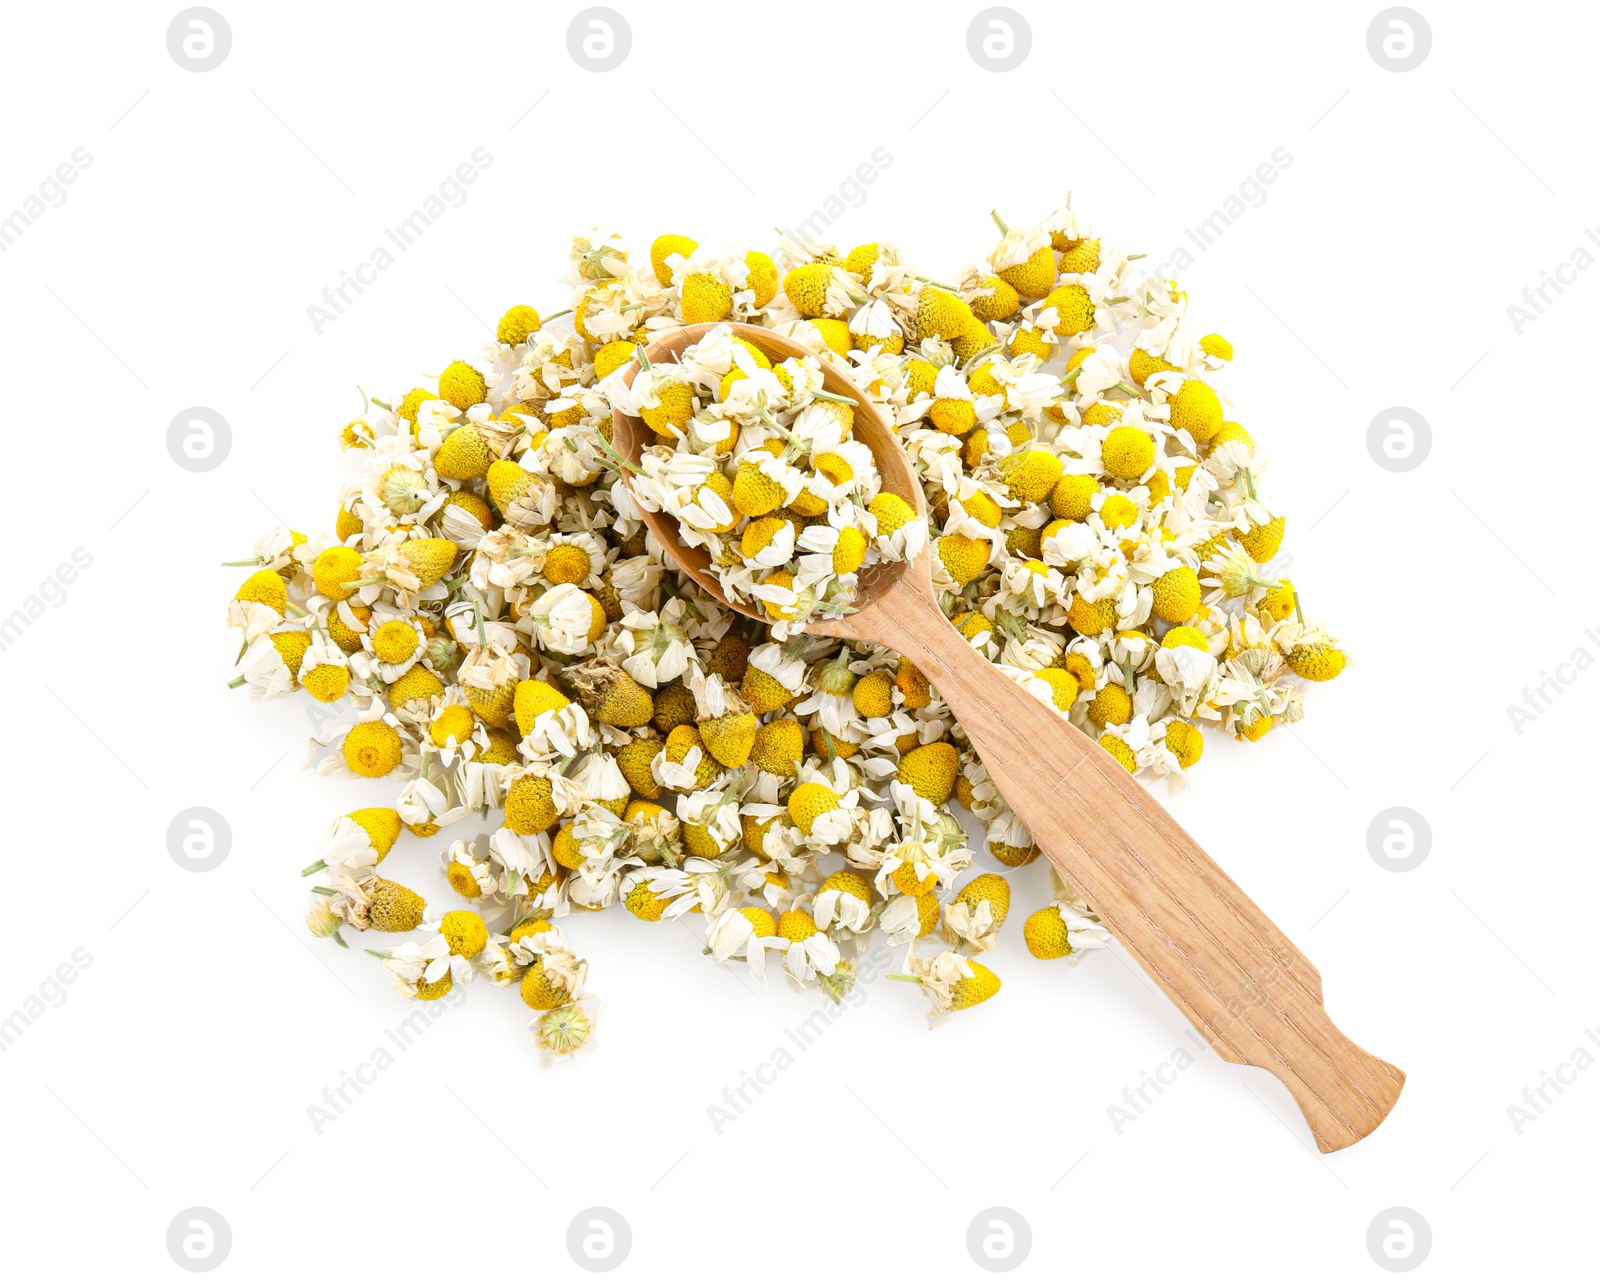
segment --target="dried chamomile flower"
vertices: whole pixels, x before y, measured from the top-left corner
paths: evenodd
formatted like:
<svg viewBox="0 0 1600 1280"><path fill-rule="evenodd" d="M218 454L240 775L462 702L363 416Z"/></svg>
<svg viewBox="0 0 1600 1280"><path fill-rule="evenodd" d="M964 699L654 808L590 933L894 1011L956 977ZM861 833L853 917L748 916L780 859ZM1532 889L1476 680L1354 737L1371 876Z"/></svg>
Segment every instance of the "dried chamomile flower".
<svg viewBox="0 0 1600 1280"><path fill-rule="evenodd" d="M1069 963L1076 964L1083 951L1107 946L1110 942L1110 934L1093 914L1082 913L1067 902L1056 901L1030 915L1023 925L1024 939L1030 954L1040 959L1068 958Z"/></svg>
<svg viewBox="0 0 1600 1280"><path fill-rule="evenodd" d="M592 1051L595 1045L594 1027L597 1004L592 1000L575 1000L542 1013L527 1025L536 1048L540 1051L540 1066L547 1067L558 1061L572 1059Z"/></svg>
<svg viewBox="0 0 1600 1280"><path fill-rule="evenodd" d="M424 1001L440 999L452 990L456 982L471 983L476 973L468 958L452 950L450 940L444 933L436 933L426 942L407 942L383 950L369 949L369 953L379 958L386 975L401 994Z"/></svg>
<svg viewBox="0 0 1600 1280"><path fill-rule="evenodd" d="M954 1011L967 1009L988 1000L1000 990L1001 980L986 966L947 949L930 958L908 955L906 973L887 975L894 979L918 983L933 1007L929 1017L930 1025L935 1025Z"/></svg>

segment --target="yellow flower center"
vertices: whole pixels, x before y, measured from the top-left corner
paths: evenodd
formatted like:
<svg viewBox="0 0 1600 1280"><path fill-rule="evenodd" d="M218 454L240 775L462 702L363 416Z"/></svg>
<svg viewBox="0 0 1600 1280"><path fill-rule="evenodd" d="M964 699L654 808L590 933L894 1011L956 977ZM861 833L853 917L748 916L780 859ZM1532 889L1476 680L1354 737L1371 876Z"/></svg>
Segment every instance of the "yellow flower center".
<svg viewBox="0 0 1600 1280"><path fill-rule="evenodd" d="M402 756L402 744L397 731L383 720L358 723L349 731L343 746L343 757L350 770L361 776L375 778L385 776L399 764Z"/></svg>
<svg viewBox="0 0 1600 1280"><path fill-rule="evenodd" d="M444 748L452 737L459 744L465 743L472 734L474 726L474 717L467 707L457 704L445 707L433 721L430 727L430 736L435 746Z"/></svg>
<svg viewBox="0 0 1600 1280"><path fill-rule="evenodd" d="M373 653L383 662L394 664L406 661L414 654L420 642L417 631L410 622L394 620L380 626L373 634Z"/></svg>
<svg viewBox="0 0 1600 1280"><path fill-rule="evenodd" d="M825 452L815 457L813 465L816 471L835 485L844 483L853 478L853 470L847 460L837 453Z"/></svg>
<svg viewBox="0 0 1600 1280"><path fill-rule="evenodd" d="M563 544L552 548L545 558L543 574L547 580L557 584L581 582L589 576L591 569L591 560L589 554L579 546Z"/></svg>

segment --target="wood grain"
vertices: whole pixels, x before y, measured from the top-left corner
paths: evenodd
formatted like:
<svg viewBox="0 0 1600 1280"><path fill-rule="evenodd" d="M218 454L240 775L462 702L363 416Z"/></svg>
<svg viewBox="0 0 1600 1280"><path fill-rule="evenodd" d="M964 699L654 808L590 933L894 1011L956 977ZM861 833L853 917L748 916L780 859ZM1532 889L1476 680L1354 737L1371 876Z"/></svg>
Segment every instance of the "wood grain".
<svg viewBox="0 0 1600 1280"><path fill-rule="evenodd" d="M1348 1146L1372 1131L1394 1108L1405 1074L1351 1042L1332 1022L1323 1006L1321 977L1311 963L1139 783L1102 748L998 670L951 627L935 601L926 550L917 561L864 575L859 611L844 618L811 624L810 632L875 643L902 654L919 667L949 705L1001 792L1038 844L1156 983L1223 1058L1271 1072L1288 1087L1324 1153ZM893 432L866 396L829 365L827 389L857 399L856 434L872 451L885 485L924 513L923 490ZM657 539L711 595L728 602L703 555L681 545L675 521L649 512L645 520ZM776 357L809 354L798 344L757 326L734 325L736 332ZM614 420L614 442L621 455L635 461L649 429L620 413ZM651 361L671 358L714 326L700 325L677 330L650 348ZM750 617L760 616L747 606L729 605Z"/></svg>

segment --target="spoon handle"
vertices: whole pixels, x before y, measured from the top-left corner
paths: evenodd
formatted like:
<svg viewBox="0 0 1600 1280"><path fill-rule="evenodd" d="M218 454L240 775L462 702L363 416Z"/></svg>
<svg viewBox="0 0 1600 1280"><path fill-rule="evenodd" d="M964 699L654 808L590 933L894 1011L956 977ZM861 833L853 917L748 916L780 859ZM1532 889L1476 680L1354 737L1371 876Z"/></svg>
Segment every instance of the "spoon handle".
<svg viewBox="0 0 1600 1280"><path fill-rule="evenodd" d="M919 667L949 705L1003 795L1045 853L1152 978L1224 1059L1269 1070L1289 1088L1324 1153L1346 1147L1373 1131L1397 1102L1405 1073L1361 1049L1335 1027L1323 1006L1320 975L1308 960L1141 785L1105 750L1015 683L971 647L906 575L838 628L894 650Z"/></svg>

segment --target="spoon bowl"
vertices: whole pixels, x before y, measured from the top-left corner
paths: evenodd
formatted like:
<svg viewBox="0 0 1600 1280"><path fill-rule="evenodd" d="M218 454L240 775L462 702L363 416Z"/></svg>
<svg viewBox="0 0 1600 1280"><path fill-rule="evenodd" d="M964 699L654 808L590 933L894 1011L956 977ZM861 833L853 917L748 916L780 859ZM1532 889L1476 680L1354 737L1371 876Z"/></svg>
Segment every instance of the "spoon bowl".
<svg viewBox="0 0 1600 1280"><path fill-rule="evenodd" d="M925 492L892 427L873 401L837 368L800 343L761 326L725 322L689 325L667 332L645 349L649 364L675 363L682 352L718 327L726 327L777 363L788 358L817 359L822 366L824 390L854 401L854 436L870 450L880 477L882 491L898 495L912 507L918 520L926 518ZM757 601L730 600L712 569L707 548L683 543L678 522L669 514L641 509L645 525L674 561L700 587L731 610L765 623L773 621ZM926 548L913 563L881 561L864 569L859 576L854 607L862 610L909 573L925 584L928 596L933 596ZM630 464L637 465L644 448L658 439L640 418L613 411L613 449ZM839 620L817 619L805 629L814 634L843 635L834 628ZM641 368L637 358L622 370L623 381L630 386Z"/></svg>

